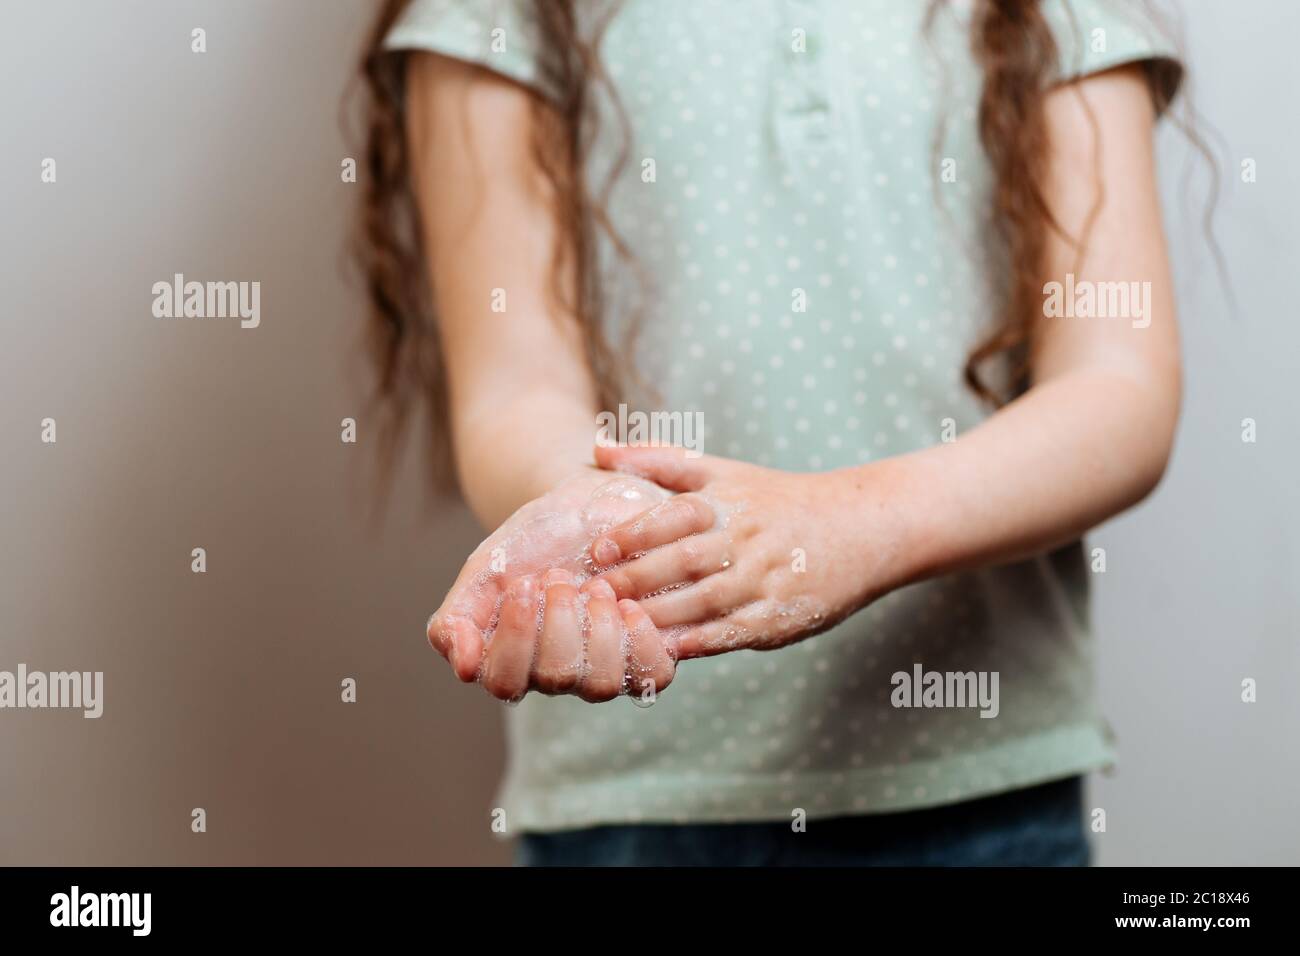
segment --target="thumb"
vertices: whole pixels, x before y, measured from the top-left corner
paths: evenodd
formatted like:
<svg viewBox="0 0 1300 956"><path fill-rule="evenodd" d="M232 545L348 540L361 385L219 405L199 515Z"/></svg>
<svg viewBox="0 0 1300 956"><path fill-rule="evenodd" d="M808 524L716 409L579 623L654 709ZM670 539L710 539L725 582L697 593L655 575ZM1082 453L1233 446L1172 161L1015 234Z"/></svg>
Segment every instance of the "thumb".
<svg viewBox="0 0 1300 956"><path fill-rule="evenodd" d="M709 482L711 475L708 456L689 454L686 449L675 446L635 446L598 444L595 448L595 461L599 468L635 475L654 482L667 489L680 492L697 491Z"/></svg>

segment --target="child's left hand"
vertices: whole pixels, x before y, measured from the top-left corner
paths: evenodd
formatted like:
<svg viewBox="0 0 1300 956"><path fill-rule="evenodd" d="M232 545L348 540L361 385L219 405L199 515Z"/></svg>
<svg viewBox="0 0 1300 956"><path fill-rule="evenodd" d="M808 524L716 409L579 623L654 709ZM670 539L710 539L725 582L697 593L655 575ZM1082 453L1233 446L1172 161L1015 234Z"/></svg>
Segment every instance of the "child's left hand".
<svg viewBox="0 0 1300 956"><path fill-rule="evenodd" d="M709 456L690 458L678 447L597 447L596 460L600 467L638 475L681 493L645 514L616 526L592 542L592 556L619 598L635 598L659 628L676 633L679 660L740 649L774 649L827 629L899 584L900 500L890 469L879 465L821 473L791 473ZM680 526L703 503L724 516L714 529L682 538Z"/></svg>

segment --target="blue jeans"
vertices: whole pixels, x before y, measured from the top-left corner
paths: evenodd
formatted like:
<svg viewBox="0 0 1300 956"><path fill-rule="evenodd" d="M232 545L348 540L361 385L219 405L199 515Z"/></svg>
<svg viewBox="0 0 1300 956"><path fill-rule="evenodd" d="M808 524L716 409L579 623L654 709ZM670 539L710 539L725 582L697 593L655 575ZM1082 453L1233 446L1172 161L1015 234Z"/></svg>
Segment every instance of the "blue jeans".
<svg viewBox="0 0 1300 956"><path fill-rule="evenodd" d="M621 825L524 835L518 848L517 863L529 866L1087 866L1091 858L1084 822L1083 777L1076 777L1007 793L935 808L887 814L808 820L805 833L793 832L790 822L668 825Z"/></svg>

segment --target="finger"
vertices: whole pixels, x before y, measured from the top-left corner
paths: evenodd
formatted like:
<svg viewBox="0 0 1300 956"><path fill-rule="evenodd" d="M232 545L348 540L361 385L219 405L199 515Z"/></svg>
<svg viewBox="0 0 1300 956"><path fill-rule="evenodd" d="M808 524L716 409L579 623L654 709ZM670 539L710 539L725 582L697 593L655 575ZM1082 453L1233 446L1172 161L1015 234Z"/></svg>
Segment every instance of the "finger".
<svg viewBox="0 0 1300 956"><path fill-rule="evenodd" d="M743 575L714 574L688 586L646 598L639 603L660 629L694 624L720 617L736 608L746 600Z"/></svg>
<svg viewBox="0 0 1300 956"><path fill-rule="evenodd" d="M483 650L482 633L490 627L503 591L502 577L498 575L486 578L476 578L473 574L467 578L463 573L427 626L428 639L435 649L452 663L460 679L470 681L475 679Z"/></svg>
<svg viewBox="0 0 1300 956"><path fill-rule="evenodd" d="M785 646L793 640L823 631L832 625L833 620L813 606L782 604L769 599L758 599L745 604L724 615L686 628L677 634L677 654L679 660L711 656L743 648L757 650L770 650Z"/></svg>
<svg viewBox="0 0 1300 956"><path fill-rule="evenodd" d="M672 585L695 582L730 567L729 555L730 539L724 533L706 533L689 536L660 547L641 557L629 561L601 573L599 577L609 582L618 597L638 599Z"/></svg>
<svg viewBox="0 0 1300 956"><path fill-rule="evenodd" d="M632 556L675 541L683 537L712 529L717 521L717 515L711 504L700 496L688 493L675 496L601 535L592 542L591 555L598 566L606 567Z"/></svg>
<svg viewBox="0 0 1300 956"><path fill-rule="evenodd" d="M588 702L608 701L621 694L624 671L624 627L613 590L606 582L592 581L584 588L590 596L587 607L588 621L584 675L577 689L578 695Z"/></svg>
<svg viewBox="0 0 1300 956"><path fill-rule="evenodd" d="M431 616L426 627L426 633L430 646L446 659L450 661L455 648L457 630L461 623L466 619L461 616L441 611Z"/></svg>
<svg viewBox="0 0 1300 956"><path fill-rule="evenodd" d="M450 660L450 653L454 645L453 625L456 618L436 613L429 618L426 627L426 633L428 641L431 647L446 659Z"/></svg>
<svg viewBox="0 0 1300 956"><path fill-rule="evenodd" d="M671 446L634 446L597 444L594 452L596 464L601 468L638 475L671 490L686 492L698 490L706 484L710 476L707 456L693 455L683 448Z"/></svg>
<svg viewBox="0 0 1300 956"><path fill-rule="evenodd" d="M547 573L543 625L532 669L531 685L545 694L561 694L571 692L581 680L583 663L583 638L578 602L578 591L569 572L561 569L555 569Z"/></svg>
<svg viewBox="0 0 1300 956"><path fill-rule="evenodd" d="M440 617L436 616L429 621L427 633L432 646L449 661L458 679L464 682L472 682L478 678L483 654L483 640L481 630L471 621L462 617Z"/></svg>
<svg viewBox="0 0 1300 956"><path fill-rule="evenodd" d="M749 635L748 627L731 616L695 625L679 633L677 640L678 661L711 656L736 649Z"/></svg>
<svg viewBox="0 0 1300 956"><path fill-rule="evenodd" d="M635 601L625 599L619 602L618 606L628 633L625 666L628 679L628 693L643 700L653 701L654 697L671 683L675 672L675 664L665 641L649 616Z"/></svg>
<svg viewBox="0 0 1300 956"><path fill-rule="evenodd" d="M537 615L539 604L540 590L532 577L519 577L508 583L500 620L488 644L483 669L482 684L489 693L502 700L513 701L521 699L527 691L537 636Z"/></svg>
<svg viewBox="0 0 1300 956"><path fill-rule="evenodd" d="M481 569L477 569L472 573L462 572L435 614L439 617L465 617L472 621L482 630L488 629L504 591L504 575L488 573Z"/></svg>

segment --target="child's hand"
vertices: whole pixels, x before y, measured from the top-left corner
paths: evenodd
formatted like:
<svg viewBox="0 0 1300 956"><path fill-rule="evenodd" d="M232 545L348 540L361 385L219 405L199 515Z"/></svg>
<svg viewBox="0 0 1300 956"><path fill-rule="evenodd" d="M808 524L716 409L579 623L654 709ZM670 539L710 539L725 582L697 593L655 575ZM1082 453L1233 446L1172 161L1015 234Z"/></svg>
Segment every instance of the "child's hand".
<svg viewBox="0 0 1300 956"><path fill-rule="evenodd" d="M902 582L900 552L903 495L889 471L810 474L789 473L710 456L690 460L677 447L596 448L596 461L604 467L638 474L682 493L647 513L609 530L592 543L592 555L604 569L598 578L608 581L620 598L636 598L657 625L674 635L680 660L740 649L773 649L823 631ZM681 535L696 510L714 510L722 516L716 528L690 537ZM675 589L671 584L684 579L695 582Z"/></svg>
<svg viewBox="0 0 1300 956"><path fill-rule="evenodd" d="M517 701L531 689L548 694L572 694L591 702L607 701L623 693L650 700L670 684L675 672L675 650L661 636L648 616L633 600L617 601L612 589L605 582L593 581L580 593L570 572L555 568L540 579L534 575L513 578L505 583L505 596L496 628L487 640L480 680L487 692L505 701Z"/></svg>
<svg viewBox="0 0 1300 956"><path fill-rule="evenodd" d="M521 508L472 553L437 613L428 622L428 635L431 645L447 658L461 681L478 681L485 672L487 646L505 613L507 582L531 578L535 598L545 588L541 576L553 568L570 573L570 589L597 570L588 554L592 541L601 533L646 511L670 496L667 491L648 481L592 469L574 476L543 497ZM517 690L514 674L521 669L514 653L497 652L503 655L503 688ZM562 629L558 622L553 628L554 638L546 640L548 656L581 641L581 636L558 637ZM716 521L712 513L699 512L693 525L681 525L683 535L701 531ZM584 693L602 689L599 675L606 671L602 665L595 678L584 681ZM563 680L547 657L545 680ZM565 591L561 588L555 612L563 620ZM579 604L589 601L584 587ZM506 651L518 640L506 640ZM618 610L611 593L610 604Z"/></svg>

